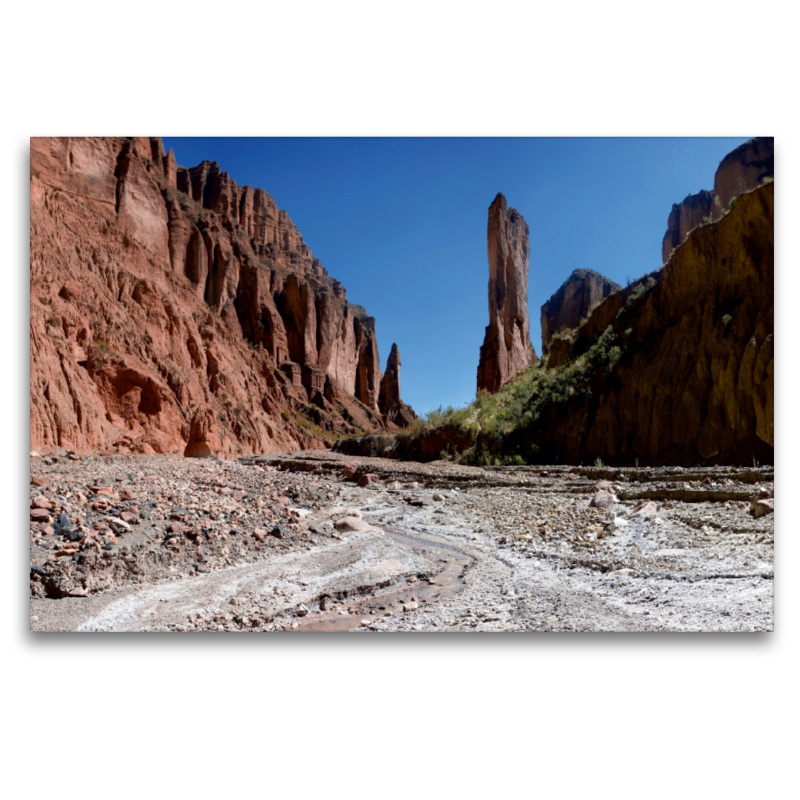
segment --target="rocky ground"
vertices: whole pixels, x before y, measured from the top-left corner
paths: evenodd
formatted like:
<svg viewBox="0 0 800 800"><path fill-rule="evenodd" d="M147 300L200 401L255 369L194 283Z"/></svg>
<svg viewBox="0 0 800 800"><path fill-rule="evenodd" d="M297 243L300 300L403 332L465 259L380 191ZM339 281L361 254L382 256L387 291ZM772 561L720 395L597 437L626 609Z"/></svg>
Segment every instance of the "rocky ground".
<svg viewBox="0 0 800 800"><path fill-rule="evenodd" d="M221 461L162 456L78 457L59 450L31 461L31 630L36 631L732 631L767 631L773 629L773 468L737 469L482 468L346 457L319 451ZM750 501L763 494L756 510Z"/></svg>

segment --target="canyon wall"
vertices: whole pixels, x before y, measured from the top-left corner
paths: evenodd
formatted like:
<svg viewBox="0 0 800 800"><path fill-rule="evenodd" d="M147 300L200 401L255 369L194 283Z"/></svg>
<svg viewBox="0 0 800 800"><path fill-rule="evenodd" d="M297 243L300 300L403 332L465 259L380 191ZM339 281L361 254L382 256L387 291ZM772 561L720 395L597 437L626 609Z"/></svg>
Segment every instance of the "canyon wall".
<svg viewBox="0 0 800 800"><path fill-rule="evenodd" d="M489 324L486 328L484 342L481 348L477 377L477 390L496 393L500 387L537 360L530 338L528 311L528 283L530 250L528 226L518 211L507 206L506 198L502 194L498 194L489 209L487 238L488 242L489 282L488 290Z"/></svg>
<svg viewBox="0 0 800 800"><path fill-rule="evenodd" d="M381 376L374 317L348 302L344 287L327 274L288 216L264 190L238 186L217 164L207 161L189 170L179 166L157 137L75 138L31 138L31 272L30 276L31 448L60 446L80 451L184 452L188 455L229 455L322 447L343 434L397 429L379 408Z"/></svg>
<svg viewBox="0 0 800 800"><path fill-rule="evenodd" d="M544 355L549 353L553 335L564 329L572 329L578 326L602 300L614 292L619 291L621 286L593 270L579 269L574 271L541 309L542 350Z"/></svg>
<svg viewBox="0 0 800 800"><path fill-rule="evenodd" d="M666 264L673 250L683 242L690 231L700 225L720 220L729 209L732 200L739 195L752 190L774 176L774 141L772 137L758 137L744 143L730 153L721 161L715 174L713 193L703 189L697 194L688 196L679 204L674 204L668 219L667 229L662 244L662 263Z"/></svg>
<svg viewBox="0 0 800 800"><path fill-rule="evenodd" d="M774 456L774 184L768 183L738 197L734 208L716 222L693 229L665 267L601 302L570 344L571 358L579 358L604 336L609 348L617 348L616 357L609 358L610 368L596 372L591 394L548 405L533 428L524 435L539 447L542 460L585 461L599 457L609 463L630 463L639 457L643 463L772 463Z"/></svg>

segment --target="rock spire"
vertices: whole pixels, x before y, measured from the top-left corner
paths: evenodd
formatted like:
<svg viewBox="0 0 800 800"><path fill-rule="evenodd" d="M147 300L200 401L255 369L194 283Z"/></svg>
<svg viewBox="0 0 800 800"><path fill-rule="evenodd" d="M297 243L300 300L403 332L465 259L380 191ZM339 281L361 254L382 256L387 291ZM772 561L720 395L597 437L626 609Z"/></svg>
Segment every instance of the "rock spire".
<svg viewBox="0 0 800 800"><path fill-rule="evenodd" d="M527 298L530 248L528 227L520 213L507 205L506 198L499 193L489 208L488 223L489 299L489 320L480 354L477 378L477 390L493 393L521 371L538 360L530 340Z"/></svg>

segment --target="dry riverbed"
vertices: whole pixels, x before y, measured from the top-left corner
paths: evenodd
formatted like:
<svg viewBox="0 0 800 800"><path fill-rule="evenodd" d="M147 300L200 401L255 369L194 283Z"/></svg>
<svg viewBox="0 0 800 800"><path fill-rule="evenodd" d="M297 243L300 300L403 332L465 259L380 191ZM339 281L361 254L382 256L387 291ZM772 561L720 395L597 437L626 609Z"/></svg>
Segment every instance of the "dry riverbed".
<svg viewBox="0 0 800 800"><path fill-rule="evenodd" d="M31 630L38 631L706 631L772 631L774 513L756 517L750 512L751 498L773 490L773 468L623 469L560 467L482 468L346 457L322 451L216 461L157 456L71 457L57 450L46 458L31 458Z"/></svg>

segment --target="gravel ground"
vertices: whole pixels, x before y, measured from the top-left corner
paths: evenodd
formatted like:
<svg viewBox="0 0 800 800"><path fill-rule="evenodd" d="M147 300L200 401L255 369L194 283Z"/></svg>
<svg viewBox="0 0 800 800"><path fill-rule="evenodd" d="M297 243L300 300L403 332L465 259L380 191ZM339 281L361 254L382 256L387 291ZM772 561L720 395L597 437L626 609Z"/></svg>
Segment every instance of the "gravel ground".
<svg viewBox="0 0 800 800"><path fill-rule="evenodd" d="M31 458L31 503L49 518L31 522L31 629L38 631L554 631L768 631L773 629L773 563L774 513L753 517L750 499L773 488L773 468L733 469L480 468L345 457L326 452L257 456L228 462L155 456L127 456L75 459L58 450L47 459Z"/></svg>

